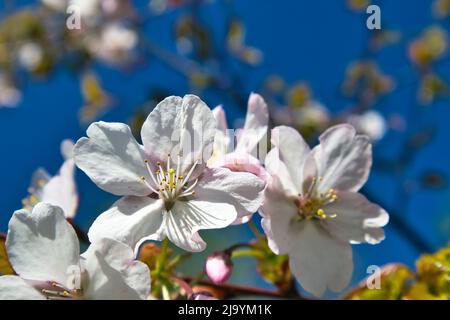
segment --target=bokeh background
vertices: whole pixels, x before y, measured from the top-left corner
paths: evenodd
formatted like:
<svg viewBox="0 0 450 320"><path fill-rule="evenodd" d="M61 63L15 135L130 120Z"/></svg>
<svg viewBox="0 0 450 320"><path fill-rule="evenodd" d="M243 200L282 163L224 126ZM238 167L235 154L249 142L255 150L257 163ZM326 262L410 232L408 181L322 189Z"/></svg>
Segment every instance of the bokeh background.
<svg viewBox="0 0 450 320"><path fill-rule="evenodd" d="M88 124L96 120L127 122L136 130L157 101L168 95L197 94L212 107L222 104L227 112L229 124L238 127L242 124L248 95L253 91L264 95L271 108L272 124L289 124L299 129L312 144L317 143L317 135L332 123L350 122L374 140L374 164L370 178L363 191L369 198L385 207L392 217L386 229L386 240L377 246L354 245L355 270L352 285L365 278L367 266L400 262L412 267L419 254L434 251L446 245L450 237L450 191L448 183L450 156L450 106L447 87L450 75L450 61L447 53L450 0L371 1L381 7L382 30L367 30L366 25L368 0L265 1L255 0L158 0L120 1L118 8L112 0L98 6L86 5L90 13L82 16L82 29L69 31L65 26L67 2L63 0L28 1L1 0L0 8L0 231L6 232L8 221L14 211L21 208L33 173L40 166L55 175L63 160L59 150L60 141L68 138L75 141L84 135ZM76 222L85 231L98 214L107 209L116 198L99 189L79 170L77 180L81 200ZM247 225L203 233L208 240L207 252L195 256L185 271L193 273L200 271L206 254L252 237ZM252 259L241 259L232 278L233 282L271 287L258 276Z"/></svg>

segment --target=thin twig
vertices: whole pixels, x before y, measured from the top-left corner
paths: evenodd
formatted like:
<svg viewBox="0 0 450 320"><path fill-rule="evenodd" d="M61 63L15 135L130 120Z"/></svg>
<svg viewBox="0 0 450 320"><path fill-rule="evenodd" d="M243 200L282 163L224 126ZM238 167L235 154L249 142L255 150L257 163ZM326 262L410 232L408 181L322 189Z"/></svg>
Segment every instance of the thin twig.
<svg viewBox="0 0 450 320"><path fill-rule="evenodd" d="M252 287L240 285L231 284L227 283L221 284L215 284L209 281L205 280L201 281L197 281L197 283L193 277L182 277L187 282L195 282L196 284L208 286L217 289L224 291L226 293L226 297L228 298L241 295L262 296L275 298L286 299L309 300L299 295L293 296L288 296L278 291Z"/></svg>

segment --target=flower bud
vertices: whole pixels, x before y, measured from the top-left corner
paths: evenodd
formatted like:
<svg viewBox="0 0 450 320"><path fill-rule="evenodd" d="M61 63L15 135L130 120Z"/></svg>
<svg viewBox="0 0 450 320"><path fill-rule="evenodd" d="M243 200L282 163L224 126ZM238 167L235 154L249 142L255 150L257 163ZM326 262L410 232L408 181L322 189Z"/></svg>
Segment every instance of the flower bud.
<svg viewBox="0 0 450 320"><path fill-rule="evenodd" d="M230 277L233 269L233 265L231 260L230 255L223 252L216 252L208 257L206 263L206 272L208 276L214 284L221 284L227 281Z"/></svg>

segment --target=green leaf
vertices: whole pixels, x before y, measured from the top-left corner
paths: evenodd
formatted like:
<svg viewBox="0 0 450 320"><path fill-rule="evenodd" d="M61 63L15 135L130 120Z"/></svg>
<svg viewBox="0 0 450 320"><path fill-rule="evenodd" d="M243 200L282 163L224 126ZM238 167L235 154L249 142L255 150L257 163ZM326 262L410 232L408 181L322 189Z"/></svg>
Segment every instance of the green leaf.
<svg viewBox="0 0 450 320"><path fill-rule="evenodd" d="M436 254L424 255L417 260L416 264L419 281L426 284L429 292L437 298L442 297L450 298L450 247L439 250Z"/></svg>

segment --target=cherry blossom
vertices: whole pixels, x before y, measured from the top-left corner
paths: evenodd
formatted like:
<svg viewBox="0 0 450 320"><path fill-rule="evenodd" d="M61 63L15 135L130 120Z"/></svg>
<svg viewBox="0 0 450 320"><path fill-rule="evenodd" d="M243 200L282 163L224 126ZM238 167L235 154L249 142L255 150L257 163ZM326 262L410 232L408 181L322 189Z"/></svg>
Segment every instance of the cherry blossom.
<svg viewBox="0 0 450 320"><path fill-rule="evenodd" d="M33 206L40 202L49 203L61 207L67 219L73 219L76 214L79 202L79 198L75 178L75 164L73 158L73 151L74 143L70 140L64 140L61 144L61 152L65 160L60 169L58 174L52 177L43 169L38 169L33 175L32 181L29 190L30 194L23 202L24 208L31 210Z"/></svg>
<svg viewBox="0 0 450 320"><path fill-rule="evenodd" d="M337 292L343 290L349 283L353 269L351 243L364 243L377 244L385 238L382 227L388 223L388 214L377 205L370 202L358 191L367 180L372 162L371 144L367 136L357 135L355 129L349 125L339 125L330 128L319 137L320 144L311 150L297 131L289 127L281 126L273 129L271 141L274 147L266 157L266 168L271 177L269 185L266 189L264 204L260 211L263 217L262 224L272 250L275 254L288 254L292 272L306 290L320 297L327 288Z"/></svg>
<svg viewBox="0 0 450 320"><path fill-rule="evenodd" d="M260 143L267 139L268 119L269 118L267 105L262 97L258 94L252 93L249 98L247 113L245 121L244 128L237 131L236 137L237 143L234 149L234 130L228 128L225 111L221 105L217 107L212 111L217 122L217 131L214 143L213 154L208 163L209 166L218 168L222 167L238 172L248 172L253 174L266 181L266 173L260 160L257 158L258 148L260 152L260 158L265 156L268 144ZM251 218L254 212L240 211L234 224L247 223Z"/></svg>
<svg viewBox="0 0 450 320"><path fill-rule="evenodd" d="M26 210L16 211L10 221L6 243L9 259L17 275L9 275L0 277L0 299L38 300L39 299L147 299L150 291L150 271L144 263L134 260L134 254L131 248L117 241L110 239L101 239L90 246L87 251L80 256L79 244L75 231L66 220L61 208L44 203L38 203L31 213Z"/></svg>
<svg viewBox="0 0 450 320"><path fill-rule="evenodd" d="M107 211L99 216L88 231L91 242L103 237L109 237L134 246L146 240L162 240L167 237L179 247L189 251L203 251L207 245L198 234L198 230L224 228L236 220L238 211L256 212L263 200L264 183L254 175L246 172L234 172L226 168L208 168L206 162L211 156L216 130L216 122L211 111L204 102L194 95L187 95L182 98L174 96L169 97L160 102L150 114L142 127L141 134L143 145L138 144L127 125L120 123L95 122L87 130L87 138L80 139L76 144L74 151L76 165L88 175L101 189L122 197Z"/></svg>

